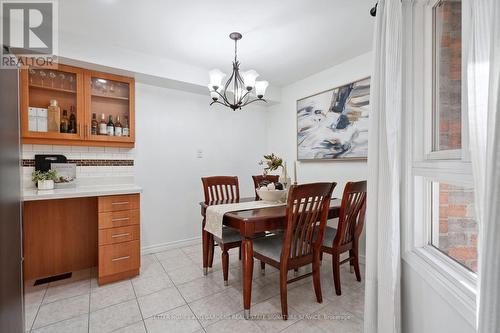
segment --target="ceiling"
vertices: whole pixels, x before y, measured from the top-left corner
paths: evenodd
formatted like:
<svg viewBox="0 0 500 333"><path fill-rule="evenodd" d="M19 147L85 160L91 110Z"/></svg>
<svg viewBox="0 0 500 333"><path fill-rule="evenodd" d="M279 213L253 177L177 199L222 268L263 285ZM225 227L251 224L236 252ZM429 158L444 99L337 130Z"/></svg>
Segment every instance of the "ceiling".
<svg viewBox="0 0 500 333"><path fill-rule="evenodd" d="M260 79L265 79L277 86L286 85L371 50L374 20L368 13L376 0L254 0L250 1L232 0L152 0L144 1L122 0L59 0L59 27L61 32L81 37L83 42L99 41L99 45L110 45L173 60L203 69L219 68L226 73L230 71L235 44L227 37L231 31L239 31L244 35L238 46L238 56L243 70L254 69L261 74Z"/></svg>

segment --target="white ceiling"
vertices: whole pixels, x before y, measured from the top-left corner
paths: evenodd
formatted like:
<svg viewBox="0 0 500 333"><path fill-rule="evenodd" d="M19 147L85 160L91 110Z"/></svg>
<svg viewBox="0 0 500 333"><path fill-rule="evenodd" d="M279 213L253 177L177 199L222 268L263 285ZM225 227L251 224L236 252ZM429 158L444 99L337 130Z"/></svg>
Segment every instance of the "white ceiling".
<svg viewBox="0 0 500 333"><path fill-rule="evenodd" d="M243 33L243 38L238 45L238 53L242 69L256 69L261 75L260 79L265 79L278 86L286 85L371 50L374 20L368 13L376 0L175 0L153 0L143 1L121 0L59 0L59 26L62 33L67 32L83 38L82 42L99 41L99 45L112 45L206 69L217 67L227 73L231 70L234 45L227 35L234 30Z"/></svg>

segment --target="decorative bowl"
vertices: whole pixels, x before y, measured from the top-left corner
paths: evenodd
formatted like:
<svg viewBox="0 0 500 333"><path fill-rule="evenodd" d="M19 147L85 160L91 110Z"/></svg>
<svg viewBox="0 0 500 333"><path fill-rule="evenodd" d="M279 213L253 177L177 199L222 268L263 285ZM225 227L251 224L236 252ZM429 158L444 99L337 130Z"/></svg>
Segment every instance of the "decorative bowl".
<svg viewBox="0 0 500 333"><path fill-rule="evenodd" d="M287 190L266 190L256 189L258 195L260 199L264 201L275 202L282 202L286 196Z"/></svg>

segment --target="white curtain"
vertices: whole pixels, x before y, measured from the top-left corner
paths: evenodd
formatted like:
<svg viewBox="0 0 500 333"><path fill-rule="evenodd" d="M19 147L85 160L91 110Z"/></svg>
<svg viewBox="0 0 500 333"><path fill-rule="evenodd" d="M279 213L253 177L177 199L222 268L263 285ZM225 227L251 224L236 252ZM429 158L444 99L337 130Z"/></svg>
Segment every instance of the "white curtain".
<svg viewBox="0 0 500 333"><path fill-rule="evenodd" d="M500 253L500 118L496 115L500 112L499 98L500 62L500 1L495 0L468 1L470 5L471 21L469 40L469 52L467 62L469 137L474 179L477 218L480 224L479 247L479 268L478 333L497 333L500 327L500 261L498 260Z"/></svg>
<svg viewBox="0 0 500 333"><path fill-rule="evenodd" d="M364 328L365 333L388 333L401 331L400 310L400 278L401 272L400 249L400 173L402 126L401 122L402 106L402 8L400 0L379 0L377 10L374 44L374 56L373 73L371 81L371 101L372 109L370 117L368 163L368 193L366 233L367 237L366 254L366 278Z"/></svg>

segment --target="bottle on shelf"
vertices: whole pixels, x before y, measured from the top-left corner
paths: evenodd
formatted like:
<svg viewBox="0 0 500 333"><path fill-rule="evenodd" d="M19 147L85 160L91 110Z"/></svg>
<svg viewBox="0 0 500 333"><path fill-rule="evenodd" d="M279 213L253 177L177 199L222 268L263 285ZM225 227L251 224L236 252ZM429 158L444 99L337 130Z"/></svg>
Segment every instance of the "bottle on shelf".
<svg viewBox="0 0 500 333"><path fill-rule="evenodd" d="M68 130L69 133L77 133L77 122L75 112L73 106L71 106L70 109L69 123Z"/></svg>
<svg viewBox="0 0 500 333"><path fill-rule="evenodd" d="M91 129L91 135L97 135L98 133L98 128L99 126L96 117L96 113L94 113L92 114Z"/></svg>
<svg viewBox="0 0 500 333"><path fill-rule="evenodd" d="M120 122L120 116L118 115L116 119L115 125L114 128L114 135L117 136L122 136L122 124Z"/></svg>
<svg viewBox="0 0 500 333"><path fill-rule="evenodd" d="M67 113L67 110L63 110L63 114L60 121L60 133L68 133L69 127L69 121Z"/></svg>
<svg viewBox="0 0 500 333"><path fill-rule="evenodd" d="M128 137L130 135L129 131L128 118L126 115L125 118L122 129L122 136Z"/></svg>
<svg viewBox="0 0 500 333"><path fill-rule="evenodd" d="M107 135L110 136L114 136L114 124L112 120L112 115L109 115L109 119L107 125Z"/></svg>
<svg viewBox="0 0 500 333"><path fill-rule="evenodd" d="M57 101L58 100L52 99L48 108L48 131L53 132L59 132L60 130L60 108Z"/></svg>
<svg viewBox="0 0 500 333"><path fill-rule="evenodd" d="M105 120L105 117L104 112L101 116L101 119L99 125L99 135L107 135L107 124Z"/></svg>

